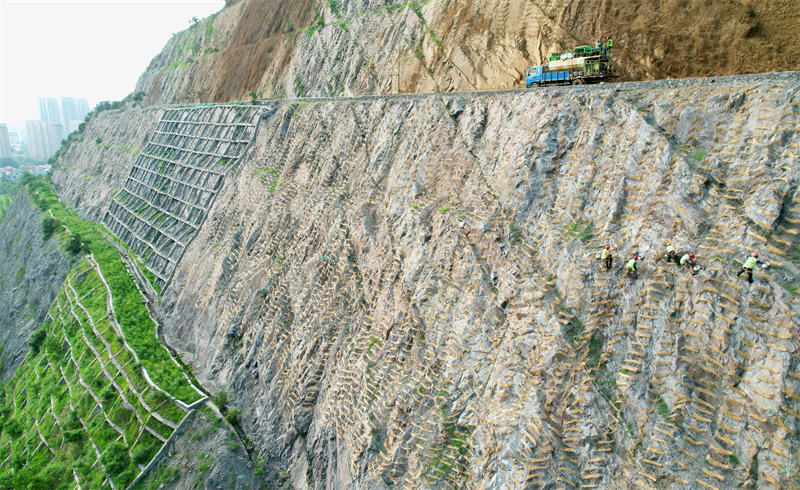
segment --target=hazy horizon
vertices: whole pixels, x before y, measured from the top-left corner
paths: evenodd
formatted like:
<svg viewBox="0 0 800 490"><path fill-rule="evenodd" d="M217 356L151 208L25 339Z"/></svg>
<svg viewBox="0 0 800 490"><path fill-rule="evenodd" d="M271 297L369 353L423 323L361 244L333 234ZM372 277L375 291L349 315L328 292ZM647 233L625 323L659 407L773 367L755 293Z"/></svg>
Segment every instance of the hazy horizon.
<svg viewBox="0 0 800 490"><path fill-rule="evenodd" d="M120 100L133 91L138 78L172 35L190 27L192 17L204 18L222 9L225 0L180 1L68 0L0 0L0 123L6 123L9 129L23 129L26 120L40 119L38 99L49 97L59 99L66 97L87 99L90 109L103 100Z"/></svg>

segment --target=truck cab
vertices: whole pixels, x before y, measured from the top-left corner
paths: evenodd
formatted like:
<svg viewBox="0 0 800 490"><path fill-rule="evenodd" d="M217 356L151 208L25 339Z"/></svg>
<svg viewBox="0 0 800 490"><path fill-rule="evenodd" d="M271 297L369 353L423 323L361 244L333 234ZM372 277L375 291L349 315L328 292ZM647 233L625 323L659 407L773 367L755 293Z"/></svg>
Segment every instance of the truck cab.
<svg viewBox="0 0 800 490"><path fill-rule="evenodd" d="M533 66L528 69L526 73L526 88L530 88L534 84L542 84L542 76L544 68L544 65L539 65L537 66Z"/></svg>

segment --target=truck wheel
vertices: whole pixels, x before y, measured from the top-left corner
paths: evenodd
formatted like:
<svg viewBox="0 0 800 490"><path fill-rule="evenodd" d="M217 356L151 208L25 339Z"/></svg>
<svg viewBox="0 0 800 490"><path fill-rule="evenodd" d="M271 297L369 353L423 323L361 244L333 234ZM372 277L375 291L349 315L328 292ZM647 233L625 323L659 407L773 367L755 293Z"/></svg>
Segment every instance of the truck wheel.
<svg viewBox="0 0 800 490"><path fill-rule="evenodd" d="M583 79L581 78L576 78L578 79L574 79L572 83L574 85L582 85L585 83Z"/></svg>

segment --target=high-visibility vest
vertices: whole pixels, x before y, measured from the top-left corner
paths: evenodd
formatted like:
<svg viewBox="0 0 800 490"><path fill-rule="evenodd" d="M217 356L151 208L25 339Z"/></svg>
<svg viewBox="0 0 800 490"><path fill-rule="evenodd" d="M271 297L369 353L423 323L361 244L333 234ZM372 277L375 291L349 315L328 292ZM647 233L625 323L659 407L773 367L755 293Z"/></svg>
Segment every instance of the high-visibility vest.
<svg viewBox="0 0 800 490"><path fill-rule="evenodd" d="M752 269L755 267L757 260L756 258L751 256L752 257L748 257L743 265L743 268L748 269Z"/></svg>
<svg viewBox="0 0 800 490"><path fill-rule="evenodd" d="M666 252L669 254L671 254L675 252L675 248L671 245L666 248Z"/></svg>
<svg viewBox="0 0 800 490"><path fill-rule="evenodd" d="M626 263L626 267L632 270L635 270L636 259L631 259Z"/></svg>
<svg viewBox="0 0 800 490"><path fill-rule="evenodd" d="M690 258L689 254L684 254L680 259L680 265L683 265L690 260Z"/></svg>
<svg viewBox="0 0 800 490"><path fill-rule="evenodd" d="M607 41L607 47L610 48L613 46L613 41L610 37Z"/></svg>
<svg viewBox="0 0 800 490"><path fill-rule="evenodd" d="M610 251L608 250L603 250L603 252L601 254L601 259L605 260L606 259L610 256Z"/></svg>

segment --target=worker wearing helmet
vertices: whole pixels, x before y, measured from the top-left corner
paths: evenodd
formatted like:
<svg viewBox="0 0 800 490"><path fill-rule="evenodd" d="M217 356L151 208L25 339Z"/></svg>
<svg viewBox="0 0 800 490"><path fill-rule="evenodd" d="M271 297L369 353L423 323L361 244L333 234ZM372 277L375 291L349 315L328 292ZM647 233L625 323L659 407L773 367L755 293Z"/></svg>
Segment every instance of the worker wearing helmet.
<svg viewBox="0 0 800 490"><path fill-rule="evenodd" d="M607 55L610 50L612 49L613 45L613 40L611 36L607 36L607 39L603 55Z"/></svg>
<svg viewBox="0 0 800 490"><path fill-rule="evenodd" d="M631 277L636 277L637 275L636 267L638 259L639 259L638 255L635 255L634 258L630 259L625 265L626 271L628 276Z"/></svg>
<svg viewBox="0 0 800 490"><path fill-rule="evenodd" d="M682 255L679 261L679 265L683 268L687 268L691 271L696 264L694 259L695 255L692 253Z"/></svg>
<svg viewBox="0 0 800 490"><path fill-rule="evenodd" d="M600 259L604 261L606 269L609 270L611 269L613 261L613 256L610 250L610 246L606 245L604 249L600 255Z"/></svg>
<svg viewBox="0 0 800 490"><path fill-rule="evenodd" d="M754 252L751 256L747 258L742 266L741 270L737 273L737 277L743 273L747 272L748 276L748 282L752 283L753 274L753 270L757 264L767 265L767 263L762 261L758 259L758 253Z"/></svg>
<svg viewBox="0 0 800 490"><path fill-rule="evenodd" d="M667 243L666 250L666 258L667 262L673 261L678 264L678 256L676 250L671 244L672 243Z"/></svg>

